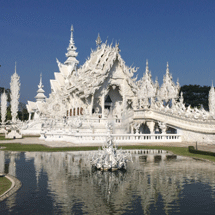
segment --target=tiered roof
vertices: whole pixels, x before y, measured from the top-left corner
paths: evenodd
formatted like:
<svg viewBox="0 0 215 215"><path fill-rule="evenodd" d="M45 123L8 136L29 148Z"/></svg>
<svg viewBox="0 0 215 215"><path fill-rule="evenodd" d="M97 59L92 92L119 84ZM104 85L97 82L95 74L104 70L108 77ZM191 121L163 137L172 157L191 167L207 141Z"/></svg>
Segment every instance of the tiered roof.
<svg viewBox="0 0 215 215"><path fill-rule="evenodd" d="M160 88L158 92L158 99L162 100L166 100L166 101L170 99L176 99L178 98L180 87L178 79L176 84L175 84L172 79L172 75L169 72L169 65L167 61L167 66L166 73L163 78L163 83Z"/></svg>
<svg viewBox="0 0 215 215"><path fill-rule="evenodd" d="M142 99L143 98L154 98L156 95L158 86L157 85L157 81L155 84L152 80L151 76L151 72L149 70L148 63L148 59L146 62L146 67L145 74L144 74L142 79L138 82L139 85L138 98Z"/></svg>

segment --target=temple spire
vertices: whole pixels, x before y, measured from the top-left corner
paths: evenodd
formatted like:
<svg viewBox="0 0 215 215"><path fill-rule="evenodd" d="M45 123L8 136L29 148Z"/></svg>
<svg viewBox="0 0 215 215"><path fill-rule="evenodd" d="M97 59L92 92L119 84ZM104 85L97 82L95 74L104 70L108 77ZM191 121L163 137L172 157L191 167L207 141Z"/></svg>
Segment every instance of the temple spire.
<svg viewBox="0 0 215 215"><path fill-rule="evenodd" d="M146 63L146 73L149 73L148 60L147 58Z"/></svg>
<svg viewBox="0 0 215 215"><path fill-rule="evenodd" d="M16 60L15 62L15 74L16 72Z"/></svg>
<svg viewBox="0 0 215 215"><path fill-rule="evenodd" d="M74 29L72 24L71 29L71 33L69 45L67 49L67 53L65 54L67 58L67 59L64 63L64 64L69 65L75 66L76 67L79 62L76 58L78 54L78 52L76 52L76 49L73 37L73 35Z"/></svg>
<svg viewBox="0 0 215 215"><path fill-rule="evenodd" d="M166 73L169 74L169 65L167 61L167 66Z"/></svg>
<svg viewBox="0 0 215 215"><path fill-rule="evenodd" d="M36 97L35 97L37 102L41 102L45 101L46 97L44 94L45 91L43 89L44 85L43 87L42 80L42 72L40 75L40 83L39 83Z"/></svg>
<svg viewBox="0 0 215 215"><path fill-rule="evenodd" d="M38 86L38 88L43 88L44 86L42 84L42 72L40 75L40 82Z"/></svg>

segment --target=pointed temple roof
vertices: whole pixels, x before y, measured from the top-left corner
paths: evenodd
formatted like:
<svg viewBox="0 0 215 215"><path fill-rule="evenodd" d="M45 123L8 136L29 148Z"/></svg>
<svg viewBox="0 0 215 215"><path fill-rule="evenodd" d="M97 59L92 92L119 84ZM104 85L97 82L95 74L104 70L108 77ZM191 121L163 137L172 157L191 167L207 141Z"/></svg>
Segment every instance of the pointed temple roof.
<svg viewBox="0 0 215 215"><path fill-rule="evenodd" d="M64 85L66 87L66 91L77 94L82 98L84 97L86 98L90 95L94 94L96 90L98 90L108 76L115 62L117 61L122 70L126 76L126 81L131 87L134 92L136 93L137 87L132 78L137 69L126 66L124 62L119 53L119 43L114 46L104 43L100 45L101 41L100 35L96 41L97 45L97 49L95 51L91 51L90 57L86 61L76 72L71 72L71 66L65 62L64 64L60 63L57 59L58 66L61 73L55 73L55 80L51 80L51 87L54 92L61 91ZM72 44L71 39L69 44ZM72 40L73 42L73 38L71 35Z"/></svg>
<svg viewBox="0 0 215 215"><path fill-rule="evenodd" d="M146 65L145 74L144 74L142 79L139 82L139 86L138 97L141 98L151 98L156 96L157 86L157 82L155 85L154 82L152 80L151 76L151 72L149 70L148 64L148 60L146 60Z"/></svg>
<svg viewBox="0 0 215 215"><path fill-rule="evenodd" d="M176 99L178 96L180 88L178 80L176 85L172 80L172 76L169 72L169 65L167 61L167 64L166 73L163 78L163 83L160 88L158 92L158 96L160 100L166 100L174 98Z"/></svg>
<svg viewBox="0 0 215 215"><path fill-rule="evenodd" d="M60 93L64 98L72 94L81 98L87 98L92 95L98 90L102 87L106 79L111 76L111 72L117 69L117 71L121 71L124 75L119 77L119 79L124 79L127 83L134 95L138 95L139 98L145 98L156 97L160 100L166 100L174 98L174 99L178 98L178 95L180 87L179 82L175 84L172 79L172 76L169 71L169 64L167 63L166 73L163 79L163 83L160 88L157 79L154 84L151 78L151 73L148 67L148 61L146 61L146 69L142 79L137 82L136 81L137 78L133 78L134 74L138 68L134 68L126 66L124 61L121 57L118 42L114 47L112 44L108 45L107 42L102 43L99 33L96 42L97 47L96 50L92 50L90 55L83 65L78 68L78 70L76 66L78 62L76 58L77 54L76 49L73 38L73 25L71 31L71 36L67 54L66 55L68 58L64 64L57 61L59 72L54 73L56 79L50 80L52 92L56 93ZM109 82L105 88L108 88L110 83ZM112 84L114 81L112 79Z"/></svg>

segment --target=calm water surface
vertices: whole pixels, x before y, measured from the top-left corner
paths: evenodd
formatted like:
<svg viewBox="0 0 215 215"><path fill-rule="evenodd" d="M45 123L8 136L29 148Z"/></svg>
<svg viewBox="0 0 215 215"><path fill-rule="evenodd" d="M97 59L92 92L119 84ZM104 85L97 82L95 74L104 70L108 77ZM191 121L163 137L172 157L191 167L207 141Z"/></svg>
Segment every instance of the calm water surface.
<svg viewBox="0 0 215 215"><path fill-rule="evenodd" d="M90 152L55 152L51 153L43 152L29 152L21 153L0 151L0 172L8 172L22 181L22 186L19 191L4 201L0 203L0 214L160 214L215 214L215 165L205 162L179 157L175 160L167 161L164 157L160 160L154 161L154 158L149 156L146 161L142 155L133 155L133 162L128 164L127 172L118 171L116 172L92 172L90 164Z"/></svg>

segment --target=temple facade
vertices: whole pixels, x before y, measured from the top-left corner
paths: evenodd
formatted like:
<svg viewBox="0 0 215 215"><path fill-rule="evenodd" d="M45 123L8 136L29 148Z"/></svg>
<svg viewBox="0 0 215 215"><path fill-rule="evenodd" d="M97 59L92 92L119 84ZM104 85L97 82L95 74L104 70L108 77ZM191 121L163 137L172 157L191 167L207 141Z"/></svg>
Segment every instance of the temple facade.
<svg viewBox="0 0 215 215"><path fill-rule="evenodd" d="M212 86L209 96L209 103L210 111L208 112L203 109L185 107L183 100L183 94L179 95L180 86L178 81L174 83L167 62L166 73L163 78L163 82L160 86L157 80L153 81L149 68L148 61L146 61L146 67L140 80L134 77L137 68L127 66L122 58L120 54L119 44L112 44L102 43L99 34L96 43L97 48L91 51L90 56L81 67L77 58L78 53L74 41L73 34L74 30L72 25L70 41L66 54L66 60L63 64L57 59L59 71L54 73L55 80L50 80L51 86L51 92L48 98L44 95L42 81L41 77L35 102L28 101L27 108L30 115L29 120L22 128L22 134L41 134L41 138L56 140L60 137L67 141L75 141L74 136L78 134L83 142L83 135L86 135L86 140L93 139L91 135L101 135L106 133L106 126L107 122L113 122L113 134L119 135L124 135L124 140L130 140L131 136L127 135L139 135L137 140L142 140L144 139L156 141L168 140L165 135L171 134L172 141L202 141L213 141L215 132L214 108L215 94Z"/></svg>

